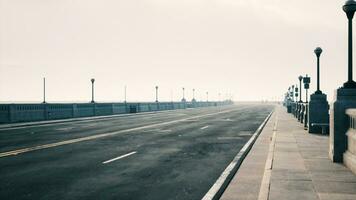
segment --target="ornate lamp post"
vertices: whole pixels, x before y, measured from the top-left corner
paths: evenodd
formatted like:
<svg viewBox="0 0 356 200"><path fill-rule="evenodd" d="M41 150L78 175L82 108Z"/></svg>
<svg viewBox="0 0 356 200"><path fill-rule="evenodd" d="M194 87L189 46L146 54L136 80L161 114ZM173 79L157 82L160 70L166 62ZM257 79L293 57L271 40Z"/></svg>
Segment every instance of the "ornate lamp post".
<svg viewBox="0 0 356 200"><path fill-rule="evenodd" d="M46 102L46 80L44 76L43 81L43 102L41 102L45 104Z"/></svg>
<svg viewBox="0 0 356 200"><path fill-rule="evenodd" d="M156 98L155 102L158 102L158 86L155 86L156 94Z"/></svg>
<svg viewBox="0 0 356 200"><path fill-rule="evenodd" d="M294 85L291 86L292 90L291 88L292 97L293 103L295 101L294 90Z"/></svg>
<svg viewBox="0 0 356 200"><path fill-rule="evenodd" d="M295 85L295 94L296 100L297 102L299 90L297 85Z"/></svg>
<svg viewBox="0 0 356 200"><path fill-rule="evenodd" d="M194 88L192 89L193 95L192 102L193 102L197 101L195 99L195 89Z"/></svg>
<svg viewBox="0 0 356 200"><path fill-rule="evenodd" d="M310 81L310 76L309 78L307 74L303 79L304 87L304 88L306 91L306 103L308 103L308 92Z"/></svg>
<svg viewBox="0 0 356 200"><path fill-rule="evenodd" d="M183 86L182 90L183 98L182 97L182 102L185 102L186 101L185 96L185 88Z"/></svg>
<svg viewBox="0 0 356 200"><path fill-rule="evenodd" d="M353 0L348 0L343 7L343 9L347 16L348 20L348 81L343 84L344 88L356 88L356 82L353 81L353 59L352 54L353 56L352 37L352 21L354 14L356 10L356 2Z"/></svg>
<svg viewBox="0 0 356 200"><path fill-rule="evenodd" d="M320 56L322 52L322 49L319 47L317 47L314 51L314 52L317 57L317 92L316 90L315 94L322 94L322 92L320 90Z"/></svg>
<svg viewBox="0 0 356 200"><path fill-rule="evenodd" d="M94 85L95 79L93 78L91 79L92 89L92 98L91 103L95 103L94 98Z"/></svg>
<svg viewBox="0 0 356 200"><path fill-rule="evenodd" d="M299 80L299 84L300 92L299 99L300 97L299 102L302 103L302 90L301 83L303 79L303 76L299 76L298 78Z"/></svg>

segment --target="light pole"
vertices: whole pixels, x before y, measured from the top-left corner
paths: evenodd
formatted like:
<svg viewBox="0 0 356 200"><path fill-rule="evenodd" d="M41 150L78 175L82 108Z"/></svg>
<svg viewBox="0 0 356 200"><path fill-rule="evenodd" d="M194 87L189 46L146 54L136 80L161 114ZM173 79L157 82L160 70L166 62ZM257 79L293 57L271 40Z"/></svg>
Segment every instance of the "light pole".
<svg viewBox="0 0 356 200"><path fill-rule="evenodd" d="M127 87L125 84L124 89L124 103L128 102L127 101Z"/></svg>
<svg viewBox="0 0 356 200"><path fill-rule="evenodd" d="M298 77L299 81L299 85L300 91L299 98L300 96L299 102L302 103L302 90L301 83L303 79L303 76L300 76Z"/></svg>
<svg viewBox="0 0 356 200"><path fill-rule="evenodd" d="M158 86L155 87L156 93L156 102L158 102Z"/></svg>
<svg viewBox="0 0 356 200"><path fill-rule="evenodd" d="M308 103L308 92L310 81L310 76L309 78L307 74L303 79L304 87L306 91L306 103Z"/></svg>
<svg viewBox="0 0 356 200"><path fill-rule="evenodd" d="M292 88L291 92L292 90L292 97L293 103L295 101L294 92L294 86L293 84L291 88Z"/></svg>
<svg viewBox="0 0 356 200"><path fill-rule="evenodd" d="M195 100L195 89L191 90L193 91L193 100Z"/></svg>
<svg viewBox="0 0 356 200"><path fill-rule="evenodd" d="M92 103L96 102L94 100L94 85L95 79L93 78L91 79L92 87L92 98L91 103Z"/></svg>
<svg viewBox="0 0 356 200"><path fill-rule="evenodd" d="M43 81L43 103L46 103L46 81L44 76Z"/></svg>
<svg viewBox="0 0 356 200"><path fill-rule="evenodd" d="M348 20L348 81L344 83L344 88L356 88L356 82L353 81L353 56L352 37L352 21L354 14L356 10L356 2L353 0L348 0L343 7L343 9L347 16Z"/></svg>
<svg viewBox="0 0 356 200"><path fill-rule="evenodd" d="M322 94L322 92L320 90L320 56L322 52L322 49L319 47L317 47L314 51L314 52L317 57L317 92L316 90L315 94Z"/></svg>
<svg viewBox="0 0 356 200"><path fill-rule="evenodd" d="M295 86L295 98L296 96L295 100L297 103L298 97L299 93L298 95L299 91L297 84Z"/></svg>
<svg viewBox="0 0 356 200"><path fill-rule="evenodd" d="M183 86L182 91L182 96L183 94L182 102L183 102L187 101L185 99L185 88Z"/></svg>

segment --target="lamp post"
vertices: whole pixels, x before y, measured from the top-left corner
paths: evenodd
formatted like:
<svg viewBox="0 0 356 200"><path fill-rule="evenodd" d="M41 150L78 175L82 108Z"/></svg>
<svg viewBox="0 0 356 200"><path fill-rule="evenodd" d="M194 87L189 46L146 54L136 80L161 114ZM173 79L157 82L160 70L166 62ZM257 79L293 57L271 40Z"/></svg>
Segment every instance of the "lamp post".
<svg viewBox="0 0 356 200"><path fill-rule="evenodd" d="M352 38L352 21L354 14L356 10L356 2L353 0L348 0L343 7L343 9L347 16L348 20L348 81L344 83L344 88L356 88L356 82L353 81L353 58L352 53L353 55Z"/></svg>
<svg viewBox="0 0 356 200"><path fill-rule="evenodd" d="M183 86L182 91L182 96L183 94L182 102L183 102L187 101L185 99L185 88Z"/></svg>
<svg viewBox="0 0 356 200"><path fill-rule="evenodd" d="M127 87L125 84L124 89L124 103L128 102L127 101Z"/></svg>
<svg viewBox="0 0 356 200"><path fill-rule="evenodd" d="M296 103L298 99L298 97L299 93L298 95L299 91L297 84L295 86L295 91Z"/></svg>
<svg viewBox="0 0 356 200"><path fill-rule="evenodd" d="M43 81L43 102L41 103L46 103L46 81L44 76Z"/></svg>
<svg viewBox="0 0 356 200"><path fill-rule="evenodd" d="M299 76L298 79L299 79L299 83L300 93L299 98L300 96L299 102L302 103L302 89L301 84L303 77L304 76Z"/></svg>
<svg viewBox="0 0 356 200"><path fill-rule="evenodd" d="M317 92L316 90L315 94L322 94L322 92L320 90L320 56L322 52L322 49L319 47L317 47L314 51L314 52L317 57Z"/></svg>
<svg viewBox="0 0 356 200"><path fill-rule="evenodd" d="M156 94L156 100L154 101L158 102L158 86L155 86Z"/></svg>
<svg viewBox="0 0 356 200"><path fill-rule="evenodd" d="M95 79L93 78L91 79L92 89L92 98L91 103L92 103L96 102L94 100L94 85Z"/></svg>
<svg viewBox="0 0 356 200"><path fill-rule="evenodd" d="M294 92L294 85L292 85L291 88L292 88L291 93L292 91L292 97L293 103L295 101Z"/></svg>
<svg viewBox="0 0 356 200"><path fill-rule="evenodd" d="M304 87L304 88L306 91L306 103L308 103L308 92L310 81L310 76L309 78L307 74L303 79Z"/></svg>

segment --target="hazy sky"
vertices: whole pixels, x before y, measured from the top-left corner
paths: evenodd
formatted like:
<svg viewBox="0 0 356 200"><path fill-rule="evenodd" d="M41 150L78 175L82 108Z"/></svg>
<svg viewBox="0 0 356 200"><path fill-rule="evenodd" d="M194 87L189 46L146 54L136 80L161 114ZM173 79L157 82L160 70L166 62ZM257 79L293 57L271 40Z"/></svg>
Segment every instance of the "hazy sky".
<svg viewBox="0 0 356 200"><path fill-rule="evenodd" d="M127 85L127 100L154 101L154 86L158 84L160 100L171 100L171 90L175 101L180 99L183 85L186 89L186 98L191 99L192 88L196 88L198 100L204 98L208 90L210 99L216 99L218 93L234 93L234 100L255 100L280 98L290 84L296 84L298 75L307 73L312 76L311 92L315 91L316 79L316 60L313 51L319 45L324 51L321 57L321 89L328 94L329 100L333 99L333 91L347 79L347 19L341 8L345 1L305 0L0 0L0 101L42 101L42 76L47 78L47 101L89 101L91 96L90 78L96 78L96 101L122 101L124 97L124 85Z"/></svg>

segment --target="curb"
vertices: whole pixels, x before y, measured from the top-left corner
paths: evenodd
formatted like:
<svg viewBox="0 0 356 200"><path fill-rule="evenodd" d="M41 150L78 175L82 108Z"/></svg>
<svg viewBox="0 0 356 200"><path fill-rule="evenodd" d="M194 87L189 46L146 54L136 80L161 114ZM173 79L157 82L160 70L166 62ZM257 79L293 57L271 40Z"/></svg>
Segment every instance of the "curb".
<svg viewBox="0 0 356 200"><path fill-rule="evenodd" d="M231 163L227 166L223 172L214 184L205 195L202 199L203 200L216 200L220 199L220 198L229 184L241 165L243 161L251 149L260 134L268 121L272 115L274 111L274 109L265 119L248 141L234 158Z"/></svg>

